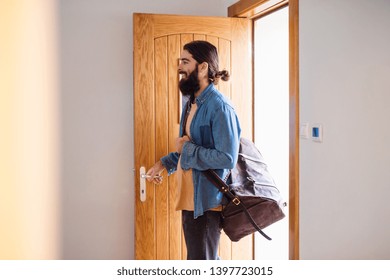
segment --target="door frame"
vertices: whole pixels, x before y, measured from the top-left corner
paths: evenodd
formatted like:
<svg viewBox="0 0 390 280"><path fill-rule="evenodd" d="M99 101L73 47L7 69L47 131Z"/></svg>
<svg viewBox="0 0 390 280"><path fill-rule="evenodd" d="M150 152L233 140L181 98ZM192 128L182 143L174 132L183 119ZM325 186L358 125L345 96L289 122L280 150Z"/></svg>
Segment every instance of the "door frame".
<svg viewBox="0 0 390 280"><path fill-rule="evenodd" d="M228 17L242 17L252 19L258 18L288 5L289 9L289 259L294 260L299 260L299 0L241 0L228 8Z"/></svg>

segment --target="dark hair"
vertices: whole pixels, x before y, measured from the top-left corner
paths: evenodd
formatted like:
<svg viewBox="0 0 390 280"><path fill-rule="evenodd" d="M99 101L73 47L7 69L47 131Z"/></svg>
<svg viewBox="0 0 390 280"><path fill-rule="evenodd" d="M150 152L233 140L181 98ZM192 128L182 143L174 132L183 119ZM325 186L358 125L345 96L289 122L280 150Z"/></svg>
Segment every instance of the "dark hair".
<svg viewBox="0 0 390 280"><path fill-rule="evenodd" d="M229 72L226 70L219 71L219 63L218 52L215 46L210 43L206 41L197 40L191 42L184 45L183 49L188 51L192 56L199 64L207 61L209 67L208 72L208 76L209 80L217 85L220 78L224 81L229 80L230 76Z"/></svg>

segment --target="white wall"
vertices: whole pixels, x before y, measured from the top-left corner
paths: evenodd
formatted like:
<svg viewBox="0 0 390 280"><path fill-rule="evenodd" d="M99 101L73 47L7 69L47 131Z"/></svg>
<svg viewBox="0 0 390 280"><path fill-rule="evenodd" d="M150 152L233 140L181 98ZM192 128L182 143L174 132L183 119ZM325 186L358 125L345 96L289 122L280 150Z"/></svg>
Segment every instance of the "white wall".
<svg viewBox="0 0 390 280"><path fill-rule="evenodd" d="M127 259L134 258L133 157L132 12L188 14L223 16L234 0L168 0L164 1L102 0L58 0L59 27L55 30L48 27L56 21L45 12L37 29L36 39L47 31L50 35L37 41L20 42L13 50L22 52L40 41L41 47L27 56L28 61L18 62L20 67L24 65L26 80L37 75L39 83L20 91L22 100L24 94L37 94L28 103L10 102L9 95L2 95L2 124L10 134L2 138L2 163L11 173L1 179L1 199L10 194L13 198L0 206L13 204L5 210L20 209L14 214L1 216L2 220L12 218L18 229L6 231L20 248L10 246L0 258ZM390 228L389 181L390 152L386 145L390 139L389 114L390 63L389 46L390 4L388 0L367 1L363 0L300 0L300 102L302 122L322 123L324 127L324 143L301 140L300 191L300 251L302 259L390 259ZM31 155L23 164L23 169L10 167L8 160L18 161L10 151L15 151L20 158ZM2 83L2 94L10 88L26 85L25 80L16 78L11 84ZM15 126L7 122L6 117L21 116L23 126L20 134ZM22 34L31 29L25 23L17 25L11 34ZM22 136L35 127L40 129L32 138ZM11 182L21 182L18 190L12 191ZM60 85L58 103L56 85L57 77ZM29 8L29 14L42 15L37 11ZM56 43L59 47L58 58L54 57ZM11 70L3 68L6 78ZM35 219L26 220L33 212ZM10 57L18 59L24 56L17 55ZM55 9L51 4L46 11ZM39 174L30 172L39 169ZM57 61L60 65L57 75ZM58 41L54 38L58 32Z"/></svg>
<svg viewBox="0 0 390 280"><path fill-rule="evenodd" d="M134 228L133 141L133 77L132 67L133 29L132 14L136 12L149 13L186 14L212 16L227 16L227 6L233 4L236 0L185 0L145 1L125 0L64 0L59 2L60 24L60 46L61 117L62 191L61 197L62 219L62 259L130 259L134 257Z"/></svg>
<svg viewBox="0 0 390 280"><path fill-rule="evenodd" d="M309 140L302 140L300 147L300 206L300 253L302 259L390 259L390 205L388 201L390 194L390 150L388 146L390 142L390 56L390 0L367 1L363 0L329 0L325 1L313 0L300 0L300 114L301 122L322 123L324 128L323 143L316 143Z"/></svg>

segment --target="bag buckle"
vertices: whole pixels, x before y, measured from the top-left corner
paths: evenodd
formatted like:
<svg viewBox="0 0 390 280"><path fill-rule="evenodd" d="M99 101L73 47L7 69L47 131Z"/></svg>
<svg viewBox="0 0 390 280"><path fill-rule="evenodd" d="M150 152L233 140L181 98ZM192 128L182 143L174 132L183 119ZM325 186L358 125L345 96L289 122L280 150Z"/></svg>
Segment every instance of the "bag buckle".
<svg viewBox="0 0 390 280"><path fill-rule="evenodd" d="M235 197L232 201L236 206L240 204L240 201L238 197Z"/></svg>

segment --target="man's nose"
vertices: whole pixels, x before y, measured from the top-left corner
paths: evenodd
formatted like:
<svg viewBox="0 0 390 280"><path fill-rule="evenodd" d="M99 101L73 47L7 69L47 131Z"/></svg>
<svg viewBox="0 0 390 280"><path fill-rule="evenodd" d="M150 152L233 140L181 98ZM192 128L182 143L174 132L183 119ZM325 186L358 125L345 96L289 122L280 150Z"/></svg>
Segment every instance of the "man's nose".
<svg viewBox="0 0 390 280"><path fill-rule="evenodd" d="M178 67L178 74L185 74L186 72L180 67Z"/></svg>

